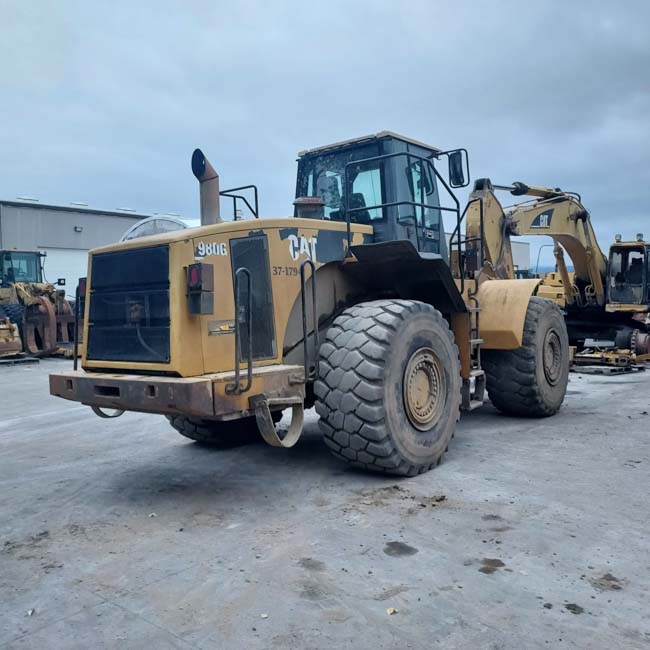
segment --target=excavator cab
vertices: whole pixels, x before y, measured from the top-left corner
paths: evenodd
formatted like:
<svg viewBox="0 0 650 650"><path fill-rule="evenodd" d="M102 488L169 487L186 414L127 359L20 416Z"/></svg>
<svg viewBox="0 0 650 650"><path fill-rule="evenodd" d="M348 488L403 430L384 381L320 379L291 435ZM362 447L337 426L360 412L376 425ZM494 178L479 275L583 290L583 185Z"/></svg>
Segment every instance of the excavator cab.
<svg viewBox="0 0 650 650"><path fill-rule="evenodd" d="M296 191L295 216L318 218L327 220L369 225L373 227L373 243L401 240L409 240L419 252L437 254L448 262L448 253L442 216L443 212L450 211L458 215L458 202L450 188L466 186L469 180L467 169L467 154L464 149L447 152L411 139L386 131L377 134L305 151L299 153ZM436 168L435 162L443 156L449 157L449 184L445 181ZM450 199L454 207L444 206Z"/></svg>
<svg viewBox="0 0 650 650"><path fill-rule="evenodd" d="M636 242L618 242L610 248L607 289L607 302L622 305L647 305L650 301L650 244L644 242L642 236L639 236Z"/></svg>

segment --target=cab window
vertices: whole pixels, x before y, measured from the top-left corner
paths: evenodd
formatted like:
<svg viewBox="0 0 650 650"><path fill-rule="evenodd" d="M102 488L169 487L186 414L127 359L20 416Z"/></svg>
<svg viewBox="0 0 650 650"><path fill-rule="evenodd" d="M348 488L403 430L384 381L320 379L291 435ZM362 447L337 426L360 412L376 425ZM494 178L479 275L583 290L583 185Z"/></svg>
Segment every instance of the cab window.
<svg viewBox="0 0 650 650"><path fill-rule="evenodd" d="M40 258L38 254L33 253L5 252L2 257L2 278L1 276L2 285L6 286L18 282L31 282L36 283L41 282L40 265Z"/></svg>
<svg viewBox="0 0 650 650"><path fill-rule="evenodd" d="M374 208L371 206L378 206L384 203L382 191L381 176L380 168L375 162L372 167L360 168L352 176L352 186L349 201L349 210L357 210L351 213L351 220L360 223L369 223L382 218L382 212L381 208ZM365 210L362 208L369 208Z"/></svg>
<svg viewBox="0 0 650 650"><path fill-rule="evenodd" d="M637 304L643 302L644 284L646 280L644 271L645 261L644 251L635 249L621 249L612 251L610 262L609 277L609 293L610 301L631 304Z"/></svg>
<svg viewBox="0 0 650 650"><path fill-rule="evenodd" d="M438 201L435 194L436 186L432 175L430 166L425 162L418 160L407 166L406 173L410 195L410 199L416 204L422 204L414 206L415 216L419 225L429 229L434 229L438 228L439 222L439 216Z"/></svg>

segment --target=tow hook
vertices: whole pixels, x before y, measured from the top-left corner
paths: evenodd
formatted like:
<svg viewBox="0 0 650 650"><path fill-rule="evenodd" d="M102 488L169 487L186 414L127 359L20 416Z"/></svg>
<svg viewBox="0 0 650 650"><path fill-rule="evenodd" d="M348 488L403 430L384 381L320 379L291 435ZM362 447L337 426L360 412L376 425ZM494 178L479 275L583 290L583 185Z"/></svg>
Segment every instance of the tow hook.
<svg viewBox="0 0 650 650"><path fill-rule="evenodd" d="M302 434L304 418L304 402L302 397L267 398L262 394L249 398L249 404L254 410L257 424L264 441L271 446L289 448L295 445ZM292 406L292 416L290 425L284 436L280 436L273 422L269 407L270 405L287 407Z"/></svg>
<svg viewBox="0 0 650 650"><path fill-rule="evenodd" d="M109 409L105 411L101 407L95 406L91 406L92 411L99 417L109 419L116 418L124 414L125 411L120 409Z"/></svg>

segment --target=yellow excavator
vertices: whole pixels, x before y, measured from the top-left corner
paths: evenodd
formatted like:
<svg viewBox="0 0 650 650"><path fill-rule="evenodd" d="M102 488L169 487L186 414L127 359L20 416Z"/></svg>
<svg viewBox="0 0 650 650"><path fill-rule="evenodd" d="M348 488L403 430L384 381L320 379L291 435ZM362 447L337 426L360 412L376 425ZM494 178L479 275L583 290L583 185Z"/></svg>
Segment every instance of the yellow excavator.
<svg viewBox="0 0 650 650"><path fill-rule="evenodd" d="M477 179L466 208L467 217L465 255L466 273L489 273L493 278L509 279L515 277L510 236L546 235L553 239L557 270L543 277L536 295L552 300L563 309L571 343L581 350L592 347L627 350L638 360L650 355L650 242L645 242L642 234L638 234L635 241L624 242L618 234L607 258L599 247L588 210L584 207L578 194L516 182L509 186L495 185L488 179ZM506 191L515 196L530 196L530 200L504 208L495 195L495 191ZM564 255L566 251L575 270L568 270Z"/></svg>

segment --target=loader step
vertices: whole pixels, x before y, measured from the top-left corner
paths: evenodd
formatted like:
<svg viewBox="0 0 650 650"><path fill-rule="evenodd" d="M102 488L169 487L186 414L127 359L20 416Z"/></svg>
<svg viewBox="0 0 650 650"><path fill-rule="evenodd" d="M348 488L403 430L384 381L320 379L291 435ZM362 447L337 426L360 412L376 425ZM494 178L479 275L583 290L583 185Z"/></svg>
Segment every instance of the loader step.
<svg viewBox="0 0 650 650"><path fill-rule="evenodd" d="M470 375L468 379L464 379L461 391L461 409L467 411L471 411L482 406L484 402L486 379L484 370L478 369L474 369L469 372Z"/></svg>

